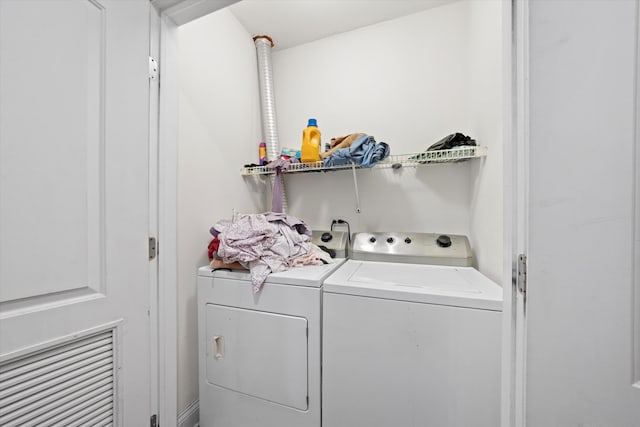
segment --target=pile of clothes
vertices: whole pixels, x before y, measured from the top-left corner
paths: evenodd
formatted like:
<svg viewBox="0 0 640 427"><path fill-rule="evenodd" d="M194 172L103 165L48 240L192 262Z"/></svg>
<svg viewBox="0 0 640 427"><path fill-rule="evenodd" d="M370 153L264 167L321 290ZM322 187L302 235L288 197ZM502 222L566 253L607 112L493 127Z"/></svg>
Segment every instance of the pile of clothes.
<svg viewBox="0 0 640 427"><path fill-rule="evenodd" d="M445 137L430 146L426 151L446 150L462 146L476 146L476 141L469 136L456 132Z"/></svg>
<svg viewBox="0 0 640 427"><path fill-rule="evenodd" d="M273 212L269 212L261 214L244 214L236 215L232 221L221 221L211 228L210 232L214 237L209 246L209 256L213 269L228 268L234 269L241 268L250 270L251 282L254 292L258 292L269 274L286 270L292 267L306 265L320 265L332 262L331 256L311 242L311 231L302 220L286 214Z"/></svg>
<svg viewBox="0 0 640 427"><path fill-rule="evenodd" d="M384 142L377 143L373 136L362 133L355 133L339 137L332 138L330 149L320 154L322 155L324 167L336 166L354 163L358 166L365 168L371 167L388 156L390 153L390 148L388 144Z"/></svg>
<svg viewBox="0 0 640 427"><path fill-rule="evenodd" d="M432 153L438 151L456 149L454 148L476 146L476 141L469 136L457 132L446 136L433 144L423 152L413 156L409 157L409 160L417 161L418 164L425 164L434 161ZM436 157L435 161L438 161Z"/></svg>

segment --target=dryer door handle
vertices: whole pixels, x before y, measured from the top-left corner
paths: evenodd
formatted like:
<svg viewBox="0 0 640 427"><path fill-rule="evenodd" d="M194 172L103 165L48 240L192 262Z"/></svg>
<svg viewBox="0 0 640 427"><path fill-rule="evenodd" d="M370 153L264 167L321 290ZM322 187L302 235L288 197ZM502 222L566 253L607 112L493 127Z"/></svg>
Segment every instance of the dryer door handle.
<svg viewBox="0 0 640 427"><path fill-rule="evenodd" d="M224 357L224 337L222 336L214 336L213 338L214 350L214 357L216 360L223 359Z"/></svg>

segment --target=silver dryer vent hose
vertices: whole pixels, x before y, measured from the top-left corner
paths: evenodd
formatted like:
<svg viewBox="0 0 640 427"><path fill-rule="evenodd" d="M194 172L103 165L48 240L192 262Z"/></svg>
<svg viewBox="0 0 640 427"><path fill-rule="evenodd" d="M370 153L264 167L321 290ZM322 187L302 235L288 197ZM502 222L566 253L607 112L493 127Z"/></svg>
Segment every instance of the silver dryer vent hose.
<svg viewBox="0 0 640 427"><path fill-rule="evenodd" d="M266 153L268 162L275 160L279 157L280 151L276 115L275 101L271 55L271 50L274 45L272 40L269 36L263 35L253 37L256 48L261 106L262 126L263 134L266 145ZM283 192L282 199L283 212L287 212L287 207L286 194L283 180L282 185ZM272 179L272 188L273 186L273 178Z"/></svg>

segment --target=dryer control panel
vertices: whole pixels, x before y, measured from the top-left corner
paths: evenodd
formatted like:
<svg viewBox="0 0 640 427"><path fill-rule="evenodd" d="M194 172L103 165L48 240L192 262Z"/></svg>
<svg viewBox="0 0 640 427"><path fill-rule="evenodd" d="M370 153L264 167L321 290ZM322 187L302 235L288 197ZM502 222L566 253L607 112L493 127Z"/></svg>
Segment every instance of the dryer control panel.
<svg viewBox="0 0 640 427"><path fill-rule="evenodd" d="M335 258L348 258L348 235L345 231L312 230L312 241L315 245L324 247L335 252Z"/></svg>

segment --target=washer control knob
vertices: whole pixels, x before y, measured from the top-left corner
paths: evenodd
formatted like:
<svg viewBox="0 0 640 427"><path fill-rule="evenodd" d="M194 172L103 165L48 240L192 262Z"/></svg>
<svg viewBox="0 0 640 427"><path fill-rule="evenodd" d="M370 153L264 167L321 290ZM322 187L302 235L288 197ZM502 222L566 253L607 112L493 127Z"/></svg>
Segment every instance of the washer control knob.
<svg viewBox="0 0 640 427"><path fill-rule="evenodd" d="M406 237L404 241L405 243L409 244L413 241L408 237Z"/></svg>
<svg viewBox="0 0 640 427"><path fill-rule="evenodd" d="M332 235L332 234L328 232L324 232L321 236L321 241L326 243L327 242L331 241L333 236Z"/></svg>
<svg viewBox="0 0 640 427"><path fill-rule="evenodd" d="M394 242L394 241L393 237L389 237L385 240L388 241L386 242L390 244Z"/></svg>
<svg viewBox="0 0 640 427"><path fill-rule="evenodd" d="M369 241L370 243L374 243L376 242L376 238L373 236L371 237L370 237Z"/></svg>
<svg viewBox="0 0 640 427"><path fill-rule="evenodd" d="M449 247L450 247L452 243L450 237L446 235L441 235L437 238L436 242L439 247L444 247L442 248Z"/></svg>

